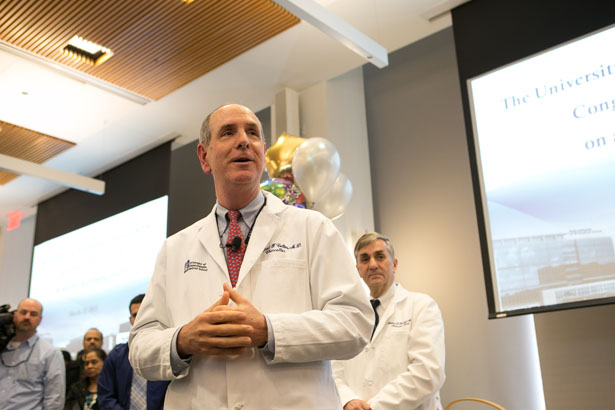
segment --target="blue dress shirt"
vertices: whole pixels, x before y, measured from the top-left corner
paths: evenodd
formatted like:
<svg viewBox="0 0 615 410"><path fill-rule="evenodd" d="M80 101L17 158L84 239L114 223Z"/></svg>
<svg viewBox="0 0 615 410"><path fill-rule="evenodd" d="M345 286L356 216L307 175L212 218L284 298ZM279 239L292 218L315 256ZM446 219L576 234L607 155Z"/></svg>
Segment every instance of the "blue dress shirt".
<svg viewBox="0 0 615 410"><path fill-rule="evenodd" d="M0 370L0 410L46 409L60 410L64 407L65 393L65 365L61 352L36 334L15 347L13 343L9 343L5 351L1 353Z"/></svg>

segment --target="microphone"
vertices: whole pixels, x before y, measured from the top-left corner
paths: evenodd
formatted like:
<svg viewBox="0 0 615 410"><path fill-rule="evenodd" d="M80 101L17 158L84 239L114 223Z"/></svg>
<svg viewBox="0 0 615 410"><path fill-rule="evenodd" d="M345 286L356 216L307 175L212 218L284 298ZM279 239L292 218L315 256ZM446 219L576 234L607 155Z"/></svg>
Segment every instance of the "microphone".
<svg viewBox="0 0 615 410"><path fill-rule="evenodd" d="M226 245L227 249L228 247L232 248L230 250L234 252L236 252L240 249L242 244L242 240L239 236L235 236L232 240L231 243L227 243Z"/></svg>

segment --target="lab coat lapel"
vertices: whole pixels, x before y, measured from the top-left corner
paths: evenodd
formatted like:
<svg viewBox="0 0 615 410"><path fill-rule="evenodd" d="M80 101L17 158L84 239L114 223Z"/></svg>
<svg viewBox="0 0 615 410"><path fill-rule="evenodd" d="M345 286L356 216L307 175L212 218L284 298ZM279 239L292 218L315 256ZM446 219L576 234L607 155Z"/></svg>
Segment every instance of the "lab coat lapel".
<svg viewBox="0 0 615 410"><path fill-rule="evenodd" d="M214 210L203 220L203 224L198 235L200 241L205 248L207 253L219 267L219 270L228 277L228 273L227 266L223 250L220 246L220 239L216 222L215 207L214 205Z"/></svg>
<svg viewBox="0 0 615 410"><path fill-rule="evenodd" d="M252 268L262 254L265 248L270 241L277 229L280 221L280 217L279 213L283 210L285 206L277 197L265 192L267 203L256 220L252 233L240 270L237 287L249 273Z"/></svg>
<svg viewBox="0 0 615 410"><path fill-rule="evenodd" d="M375 340L387 325L387 323L395 311L399 302L401 297L398 292L397 284L393 283L395 293L394 294L393 299L389 305L386 310L379 318L379 324L373 336L372 340Z"/></svg>

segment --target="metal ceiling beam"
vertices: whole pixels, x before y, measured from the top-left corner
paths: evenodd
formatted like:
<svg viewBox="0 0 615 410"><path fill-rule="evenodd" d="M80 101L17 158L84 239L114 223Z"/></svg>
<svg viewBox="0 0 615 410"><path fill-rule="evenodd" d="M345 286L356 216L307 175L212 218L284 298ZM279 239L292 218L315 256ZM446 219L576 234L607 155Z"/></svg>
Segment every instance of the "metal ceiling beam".
<svg viewBox="0 0 615 410"><path fill-rule="evenodd" d="M385 48L357 29L336 15L312 0L272 0L276 3L291 13L338 41L376 66L382 68L388 66L388 53Z"/></svg>
<svg viewBox="0 0 615 410"><path fill-rule="evenodd" d="M97 87L103 90L114 94L141 105L148 104L154 100L118 86L70 67L55 62L51 60L15 46L0 39L0 50L7 52L24 59L41 65L65 76L73 80L92 85Z"/></svg>
<svg viewBox="0 0 615 410"><path fill-rule="evenodd" d="M100 180L52 168L28 161L6 155L0 153L0 169L19 174L46 179L65 186L87 192L99 195L103 195L105 191L105 182Z"/></svg>

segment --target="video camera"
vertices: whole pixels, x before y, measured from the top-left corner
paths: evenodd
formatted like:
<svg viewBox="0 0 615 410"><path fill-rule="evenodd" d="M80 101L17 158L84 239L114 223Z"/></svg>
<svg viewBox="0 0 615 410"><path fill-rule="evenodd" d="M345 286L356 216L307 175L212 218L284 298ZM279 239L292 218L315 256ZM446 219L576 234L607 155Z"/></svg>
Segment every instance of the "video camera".
<svg viewBox="0 0 615 410"><path fill-rule="evenodd" d="M6 304L0 306L0 352L4 350L9 342L15 334L14 324L13 319L13 313L10 309L10 305Z"/></svg>

